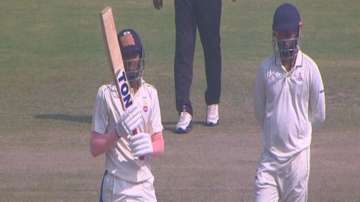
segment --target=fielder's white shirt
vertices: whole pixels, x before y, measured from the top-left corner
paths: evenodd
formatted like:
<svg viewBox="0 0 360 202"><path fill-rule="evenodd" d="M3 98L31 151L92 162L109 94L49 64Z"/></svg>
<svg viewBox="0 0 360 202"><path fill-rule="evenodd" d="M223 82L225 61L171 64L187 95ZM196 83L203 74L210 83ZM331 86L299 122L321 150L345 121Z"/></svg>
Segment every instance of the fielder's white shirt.
<svg viewBox="0 0 360 202"><path fill-rule="evenodd" d="M256 75L255 96L255 107L256 117L262 129L263 141L264 148L280 160L285 160L297 153L310 146L311 141L312 125L317 125L325 120L325 97L322 79L318 68L315 62L300 50L297 55L295 66L289 72L281 64L279 56L272 56L265 59L261 65Z"/></svg>
<svg viewBox="0 0 360 202"><path fill-rule="evenodd" d="M135 160L128 146L128 142L126 137L121 137L114 147L106 152L105 165L105 169L110 173L124 180L132 182L140 182L153 177L150 166L149 160ZM102 134L110 133L115 131L115 120L120 120L121 115L124 113L115 85L111 84L107 84L100 87L97 94L92 120L92 131ZM163 131L158 96L156 89L143 81L143 83L134 96L134 101L142 110L142 116L145 123L138 129L142 132L152 134Z"/></svg>

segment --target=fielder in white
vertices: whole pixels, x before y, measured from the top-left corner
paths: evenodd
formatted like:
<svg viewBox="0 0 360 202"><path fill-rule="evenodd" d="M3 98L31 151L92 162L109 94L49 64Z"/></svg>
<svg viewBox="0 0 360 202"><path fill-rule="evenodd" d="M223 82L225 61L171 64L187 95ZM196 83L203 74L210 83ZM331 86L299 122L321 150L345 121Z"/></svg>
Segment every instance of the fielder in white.
<svg viewBox="0 0 360 202"><path fill-rule="evenodd" d="M273 19L273 39L274 55L265 59L261 65L256 75L255 96L255 107L256 117L262 129L263 149L260 159L257 166L255 185L255 202L271 202L275 201L294 202L302 202L307 201L308 185L310 165L310 148L312 132L312 127L317 126L325 120L325 98L323 82L317 65L312 59L300 50L299 46L301 29L303 24L297 8L291 4L286 3L279 6L276 10Z"/></svg>
<svg viewBox="0 0 360 202"><path fill-rule="evenodd" d="M164 142L162 133L163 127L161 121L161 117L158 97L156 89L142 79L144 54L143 47L139 36L134 30L126 29L118 33L119 42L122 52L126 74L134 93L134 104L125 111L122 109L120 101L115 85L113 84L104 85L99 88L96 99L93 114L90 145L91 154L95 157L101 154L105 153L105 172L101 184L100 201L112 202L129 201L147 201L152 202L156 201L155 191L153 185L154 177L150 169L150 161L152 156L160 154L164 152ZM138 134L132 136L130 132L137 128L139 130ZM146 158L140 161L140 157Z"/></svg>

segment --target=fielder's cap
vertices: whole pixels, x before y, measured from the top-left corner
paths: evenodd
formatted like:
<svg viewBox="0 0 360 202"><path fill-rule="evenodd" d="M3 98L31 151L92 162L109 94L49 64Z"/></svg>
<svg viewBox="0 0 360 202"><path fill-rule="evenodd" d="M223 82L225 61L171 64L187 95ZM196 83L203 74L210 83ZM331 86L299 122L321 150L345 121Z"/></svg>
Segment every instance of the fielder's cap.
<svg viewBox="0 0 360 202"><path fill-rule="evenodd" d="M276 10L273 17L273 23L272 27L273 31L280 32L297 32L299 28L299 24L301 20L300 14L297 8L293 5L289 3L284 3L279 6Z"/></svg>
<svg viewBox="0 0 360 202"><path fill-rule="evenodd" d="M130 29L124 29L118 33L118 38L121 50L123 57L130 57L139 54L141 58L143 55L143 46L140 37L134 30Z"/></svg>

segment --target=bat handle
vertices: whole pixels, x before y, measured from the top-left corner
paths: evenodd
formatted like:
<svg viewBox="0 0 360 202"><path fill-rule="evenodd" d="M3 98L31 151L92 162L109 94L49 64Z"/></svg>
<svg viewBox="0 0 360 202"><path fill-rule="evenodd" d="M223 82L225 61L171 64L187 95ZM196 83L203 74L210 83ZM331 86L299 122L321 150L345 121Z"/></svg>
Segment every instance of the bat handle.
<svg viewBox="0 0 360 202"><path fill-rule="evenodd" d="M136 135L138 133L138 129L134 129L132 132L132 135ZM139 158L140 160L144 160L146 158L144 156L140 156Z"/></svg>

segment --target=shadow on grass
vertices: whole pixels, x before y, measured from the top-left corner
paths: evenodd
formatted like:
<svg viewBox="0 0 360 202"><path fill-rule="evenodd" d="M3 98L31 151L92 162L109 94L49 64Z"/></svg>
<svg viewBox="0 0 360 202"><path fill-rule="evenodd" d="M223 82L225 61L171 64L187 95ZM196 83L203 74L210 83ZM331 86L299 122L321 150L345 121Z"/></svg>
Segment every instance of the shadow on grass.
<svg viewBox="0 0 360 202"><path fill-rule="evenodd" d="M88 115L77 115L59 114L39 114L32 116L37 119L55 120L65 121L81 123L91 123L91 119L92 117Z"/></svg>

